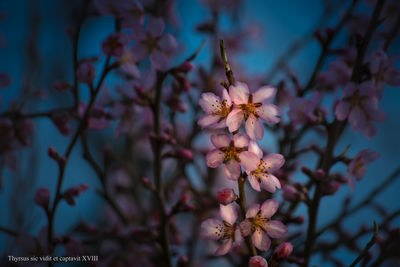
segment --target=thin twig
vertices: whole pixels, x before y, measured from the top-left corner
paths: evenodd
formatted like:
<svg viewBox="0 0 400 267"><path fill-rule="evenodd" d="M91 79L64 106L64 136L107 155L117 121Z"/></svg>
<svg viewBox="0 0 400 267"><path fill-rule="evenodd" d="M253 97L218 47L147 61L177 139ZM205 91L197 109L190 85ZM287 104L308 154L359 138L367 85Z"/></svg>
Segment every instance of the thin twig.
<svg viewBox="0 0 400 267"><path fill-rule="evenodd" d="M367 244L364 249L360 254L353 262L349 267L353 267L364 257L368 254L368 251L374 244L375 243L379 228L375 221L374 222L374 233L370 240Z"/></svg>

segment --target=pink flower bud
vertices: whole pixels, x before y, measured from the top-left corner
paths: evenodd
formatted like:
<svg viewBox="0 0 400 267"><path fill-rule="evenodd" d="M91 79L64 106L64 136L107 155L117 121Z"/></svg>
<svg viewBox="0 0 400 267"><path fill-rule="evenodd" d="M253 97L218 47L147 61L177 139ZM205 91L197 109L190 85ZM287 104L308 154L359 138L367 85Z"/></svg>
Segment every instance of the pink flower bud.
<svg viewBox="0 0 400 267"><path fill-rule="evenodd" d="M234 189L226 188L225 189L219 190L216 197L218 203L220 204L227 205L231 203L235 200L235 194L233 190Z"/></svg>
<svg viewBox="0 0 400 267"><path fill-rule="evenodd" d="M281 259L289 257L293 250L293 245L289 242L284 242L277 248L276 249L274 253L276 258L279 259Z"/></svg>
<svg viewBox="0 0 400 267"><path fill-rule="evenodd" d="M315 175L317 179L322 180L325 176L325 171L321 170L323 169L319 169L315 171Z"/></svg>
<svg viewBox="0 0 400 267"><path fill-rule="evenodd" d="M179 149L178 155L180 158L190 161L194 160L193 159L193 152L191 150L187 149L181 149L180 151Z"/></svg>
<svg viewBox="0 0 400 267"><path fill-rule="evenodd" d="M48 153L49 157L50 157L55 160L57 161L61 158L60 157L58 153L54 148L55 147L50 146L48 149Z"/></svg>
<svg viewBox="0 0 400 267"><path fill-rule="evenodd" d="M52 83L53 87L56 91L62 91L67 90L71 88L71 85L65 82L60 81L56 81Z"/></svg>
<svg viewBox="0 0 400 267"><path fill-rule="evenodd" d="M327 195L332 195L336 193L340 188L340 187L341 184L338 182L333 181L335 182L331 182L325 186L324 190L324 194Z"/></svg>
<svg viewBox="0 0 400 267"><path fill-rule="evenodd" d="M267 263L266 259L260 256L254 256L250 258L249 263L249 267L268 267L268 263Z"/></svg>
<svg viewBox="0 0 400 267"><path fill-rule="evenodd" d="M194 64L193 64L190 62L185 62L183 63L175 69L178 71L182 72L187 73L195 68Z"/></svg>
<svg viewBox="0 0 400 267"><path fill-rule="evenodd" d="M41 187L43 188L38 188L35 194L34 199L35 203L40 206L41 206L46 210L47 210L49 205L50 199L50 192L47 188Z"/></svg>
<svg viewBox="0 0 400 267"><path fill-rule="evenodd" d="M87 184L79 184L79 185L69 188L64 194L63 196L66 201L69 205L75 206L76 204L74 197L78 197L82 192L86 191L89 187Z"/></svg>
<svg viewBox="0 0 400 267"><path fill-rule="evenodd" d="M181 255L178 260L177 265L177 267L183 267L187 266L188 262L188 259L186 255Z"/></svg>

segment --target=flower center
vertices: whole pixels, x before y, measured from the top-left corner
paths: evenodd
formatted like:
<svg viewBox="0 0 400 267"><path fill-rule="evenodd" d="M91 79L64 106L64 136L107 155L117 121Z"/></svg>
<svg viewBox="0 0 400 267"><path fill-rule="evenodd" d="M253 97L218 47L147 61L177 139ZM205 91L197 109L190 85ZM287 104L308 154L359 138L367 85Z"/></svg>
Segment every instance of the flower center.
<svg viewBox="0 0 400 267"><path fill-rule="evenodd" d="M262 103L252 103L253 98L252 94L250 94L248 99L248 103L246 104L241 104L237 106L241 109L243 109L242 110L244 114L244 118L246 121L251 114L252 114L258 117L257 113L257 109L262 106Z"/></svg>
<svg viewBox="0 0 400 267"><path fill-rule="evenodd" d="M143 41L143 43L147 48L150 54L154 49L160 49L159 45L158 44L160 38L158 37L154 37L148 34L146 40Z"/></svg>
<svg viewBox="0 0 400 267"><path fill-rule="evenodd" d="M234 225L230 225L230 224L224 221L222 223L217 225L216 228L215 234L219 237L219 241L220 240L228 239L234 236L234 232L235 228Z"/></svg>
<svg viewBox="0 0 400 267"><path fill-rule="evenodd" d="M361 168L362 169L364 165L365 164L361 161L357 161L355 165L354 170L355 172L359 172Z"/></svg>
<svg viewBox="0 0 400 267"><path fill-rule="evenodd" d="M243 152L244 150L244 148L239 148L235 147L233 141L231 141L230 145L227 147L223 147L219 149L226 154L223 162L226 163L230 161L232 159L237 160L235 161L240 162L239 153Z"/></svg>
<svg viewBox="0 0 400 267"><path fill-rule="evenodd" d="M261 217L261 215L259 211L258 214L253 218L252 219L252 232L254 232L258 229L263 230L261 231L266 231L268 223L267 223L270 219L271 218Z"/></svg>
<svg viewBox="0 0 400 267"><path fill-rule="evenodd" d="M265 174L268 175L269 171L271 168L272 167L268 166L266 162L262 159L261 159L257 169L252 171L251 170L251 174L255 176L258 180L260 183L261 175L261 174Z"/></svg>
<svg viewBox="0 0 400 267"><path fill-rule="evenodd" d="M210 113L213 115L218 115L222 118L226 118L230 112L230 108L228 107L227 102L228 101L224 100L222 102L218 100L214 101L217 103L213 104L212 105L213 111Z"/></svg>

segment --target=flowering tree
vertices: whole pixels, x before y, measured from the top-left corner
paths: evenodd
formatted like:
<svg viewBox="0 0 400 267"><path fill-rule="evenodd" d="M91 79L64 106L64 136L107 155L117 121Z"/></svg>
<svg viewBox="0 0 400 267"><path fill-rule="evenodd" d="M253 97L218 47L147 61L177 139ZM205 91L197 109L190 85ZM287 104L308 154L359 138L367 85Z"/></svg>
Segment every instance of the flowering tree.
<svg viewBox="0 0 400 267"><path fill-rule="evenodd" d="M400 170L381 170L389 178L379 177L369 193L356 203L349 197L343 200L339 192L350 188L351 195L358 195L357 182L365 178L380 154L368 148L353 152L342 136L347 130L371 139L378 134L377 123L386 121L387 115L380 106L386 86L400 86L400 74L390 48L397 40L400 29L400 5L398 1L380 0L327 1L322 21L312 33L297 41L273 66L270 73L258 76L248 74L236 58L245 49L248 41L260 33L238 17L243 1L201 1L212 17L198 24L195 32L205 36L205 41L187 53L176 31L179 24L175 9L176 1L128 0L86 0L78 5L78 12L68 32L72 46L72 79L53 79L52 90L64 96L71 96L72 101L60 101L59 106L43 111L26 103L40 103L32 88L26 90L23 98L14 101L4 98L0 116L0 163L4 172L14 174L22 168L21 150L29 150L35 136L43 131L37 125L37 119L46 118L64 139L65 145L50 144L32 149L38 154L45 151L58 173L45 173L55 181L55 185L26 183L27 191L35 191L30 199L41 209L41 216L46 218L38 231L24 229L18 225L0 225L0 233L8 235L13 245L2 254L4 264L60 264L57 257L70 261L86 260L97 266L283 266L291 265L305 267L320 263L324 266L393 266L400 263L397 250L400 234L398 226L399 206L394 211L378 203L377 196L396 181ZM101 219L96 221L78 220L65 231L58 230L57 217L63 217L63 202L70 206L80 205L80 197L93 191L103 200ZM86 21L112 19L114 28L98 45L102 55L81 56L80 45ZM321 52L309 77L302 78L289 68L290 59L310 40L317 40ZM89 165L98 182L91 183L83 179L71 186L67 172ZM365 218L364 225L350 231L346 221L365 208L376 210L380 217ZM321 203L326 199L335 199L334 211L323 226L320 222ZM0 89L9 87L16 78L3 71L0 75ZM206 43L210 49L209 62L203 63L198 57ZM221 21L227 15L237 26L226 32ZM349 257L343 258L337 253L347 249ZM30 256L50 256L33 262ZM321 27L332 20L338 24ZM85 259L88 254L98 257Z"/></svg>

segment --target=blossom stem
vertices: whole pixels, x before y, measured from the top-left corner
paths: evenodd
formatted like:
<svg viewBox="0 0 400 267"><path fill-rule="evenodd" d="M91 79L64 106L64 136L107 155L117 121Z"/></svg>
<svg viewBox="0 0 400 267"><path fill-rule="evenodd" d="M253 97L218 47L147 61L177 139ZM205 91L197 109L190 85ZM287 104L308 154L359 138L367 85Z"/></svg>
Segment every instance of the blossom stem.
<svg viewBox="0 0 400 267"><path fill-rule="evenodd" d="M349 267L354 267L363 257L367 256L368 252L368 251L374 244L375 243L379 228L375 221L374 223L374 233L372 237L363 250L360 254L352 263Z"/></svg>
<svg viewBox="0 0 400 267"><path fill-rule="evenodd" d="M244 220L246 214L247 208L246 202L245 185L245 177L242 173L238 179L238 183L239 197L238 202L242 212L242 216ZM227 60L226 50L224 46L224 41L220 39L220 49L221 55L225 69L226 74L229 84L230 85L234 85L235 81L233 73ZM245 239L249 250L252 256L256 256L257 252L253 244L250 236L247 236Z"/></svg>
<svg viewBox="0 0 400 267"><path fill-rule="evenodd" d="M171 253L169 246L169 226L168 217L166 212L164 191L163 186L161 173L162 169L162 148L163 146L161 138L161 125L160 121L161 109L162 84L168 73L157 72L157 79L154 104L152 108L153 108L154 130L155 137L153 145L154 163L153 161L154 180L154 184L155 182L160 218L161 245L164 251L165 263L167 267L172 267Z"/></svg>

